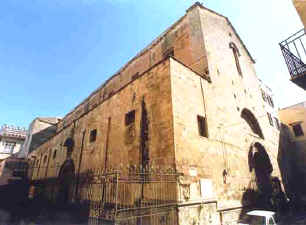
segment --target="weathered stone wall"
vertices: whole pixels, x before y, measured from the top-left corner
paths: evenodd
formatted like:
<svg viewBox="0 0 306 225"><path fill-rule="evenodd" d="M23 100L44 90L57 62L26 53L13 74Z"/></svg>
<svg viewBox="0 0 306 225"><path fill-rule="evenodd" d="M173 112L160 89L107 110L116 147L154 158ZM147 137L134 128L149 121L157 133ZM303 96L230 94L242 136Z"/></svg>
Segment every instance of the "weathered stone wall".
<svg viewBox="0 0 306 225"><path fill-rule="evenodd" d="M175 152L178 171L185 174L181 184L182 191L187 197L183 196L182 201L200 201L207 197L201 195L201 179L206 179L212 182L212 191L210 198L218 198L218 209L243 206L246 191L255 187L255 176L254 171L250 172L249 153L252 145L257 142L263 145L271 161L273 168L272 176L280 176L277 160L279 132L276 128L270 126L261 96L259 84L251 58L231 25L226 18L204 9L199 8L205 46L207 53L211 84L189 69L176 62L171 63L171 79L174 125ZM246 108L251 111L257 120L262 131L264 139L255 134L245 120L241 116L242 110ZM207 118L208 138L199 136L197 118L198 114ZM239 60L242 72L242 76L238 73L233 52L229 46L230 42L235 42L240 54Z"/></svg>
<svg viewBox="0 0 306 225"><path fill-rule="evenodd" d="M289 171L286 171L289 193L293 198L295 194L297 198L302 199L306 203L306 163L306 120L306 102L302 102L302 103L284 108L279 111L279 116L282 123L284 124L282 128L283 137L282 138L282 146L279 157L282 166L284 167L283 170L289 168ZM293 129L293 124L300 124L302 130L304 134L300 136L295 136Z"/></svg>
<svg viewBox="0 0 306 225"><path fill-rule="evenodd" d="M147 113L148 127L148 140L149 164L163 168L174 168L173 127L172 122L170 81L169 68L169 60L165 60L140 76L128 86L88 113L73 123L41 146L31 154L37 157L32 179L36 180L57 178L61 167L67 158L67 148L63 145L68 138L73 138L74 142L74 149L71 157L74 163L76 177L78 172L80 156L82 148L83 132L85 132L83 147L83 153L80 171L80 174L86 173L89 169L106 168L118 169L127 175L129 167L134 166L139 169L141 158L140 152L141 134L140 128L143 103L144 100ZM135 109L135 122L128 126L125 123L125 114ZM97 136L95 142L90 142L90 131L97 128ZM106 155L107 151L107 165L105 165Z"/></svg>

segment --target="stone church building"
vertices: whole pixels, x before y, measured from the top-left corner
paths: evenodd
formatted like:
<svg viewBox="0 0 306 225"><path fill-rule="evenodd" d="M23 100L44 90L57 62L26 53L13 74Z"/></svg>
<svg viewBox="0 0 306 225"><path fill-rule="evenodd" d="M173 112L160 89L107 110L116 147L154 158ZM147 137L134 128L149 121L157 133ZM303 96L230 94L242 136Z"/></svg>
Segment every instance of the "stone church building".
<svg viewBox="0 0 306 225"><path fill-rule="evenodd" d="M238 219L242 210L255 204L254 196L273 195L273 183L280 175L277 159L279 139L279 130L271 125L265 109L259 82L254 67L254 60L227 17L206 8L199 2L187 9L186 14L126 64L122 68L69 113L57 124L56 134L29 155L32 167L29 172L32 182L43 188L43 192L50 200L69 203L82 202L88 205L90 218L110 220L119 224L180 224L225 224Z"/></svg>

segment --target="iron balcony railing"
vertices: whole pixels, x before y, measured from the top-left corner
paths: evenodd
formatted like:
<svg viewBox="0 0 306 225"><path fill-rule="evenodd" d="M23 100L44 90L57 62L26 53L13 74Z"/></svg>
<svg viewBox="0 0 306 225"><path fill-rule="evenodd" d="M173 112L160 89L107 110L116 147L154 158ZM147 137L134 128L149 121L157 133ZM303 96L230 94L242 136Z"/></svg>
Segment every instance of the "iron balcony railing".
<svg viewBox="0 0 306 225"><path fill-rule="evenodd" d="M305 37L306 39L305 33L305 29L301 29L301 30L291 36L279 44L282 51L282 53L286 62L292 81L295 79L305 75L306 73L306 66L304 62L306 62L306 51L305 46L306 42Z"/></svg>

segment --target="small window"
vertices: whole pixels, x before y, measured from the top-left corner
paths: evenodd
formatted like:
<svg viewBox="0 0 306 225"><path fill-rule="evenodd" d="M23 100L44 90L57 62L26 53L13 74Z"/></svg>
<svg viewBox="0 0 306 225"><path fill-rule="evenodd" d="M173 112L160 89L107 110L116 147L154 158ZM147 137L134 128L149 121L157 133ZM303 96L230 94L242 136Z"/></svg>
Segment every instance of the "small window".
<svg viewBox="0 0 306 225"><path fill-rule="evenodd" d="M43 163L45 164L47 161L47 155L45 155L44 158Z"/></svg>
<svg viewBox="0 0 306 225"><path fill-rule="evenodd" d="M267 101L266 95L264 91L262 89L261 91L262 97L265 102Z"/></svg>
<svg viewBox="0 0 306 225"><path fill-rule="evenodd" d="M231 42L229 45L230 48L232 49L236 65L237 70L240 76L242 76L242 72L239 60L240 54L240 53L236 45L234 44L236 43Z"/></svg>
<svg viewBox="0 0 306 225"><path fill-rule="evenodd" d="M91 130L90 133L90 142L95 142L96 140L97 133L97 129L93 129L95 130Z"/></svg>
<svg viewBox="0 0 306 225"><path fill-rule="evenodd" d="M273 100L271 96L269 96L269 102L272 107L273 108L274 108L274 104Z"/></svg>
<svg viewBox="0 0 306 225"><path fill-rule="evenodd" d="M16 142L3 142L4 147L1 151L1 153L4 153L9 154L13 153L14 149L16 145Z"/></svg>
<svg viewBox="0 0 306 225"><path fill-rule="evenodd" d="M276 117L274 117L275 125L278 130L280 130L280 126L279 121Z"/></svg>
<svg viewBox="0 0 306 225"><path fill-rule="evenodd" d="M304 134L302 129L301 124L297 124L293 125L293 130L296 137L303 136Z"/></svg>
<svg viewBox="0 0 306 225"><path fill-rule="evenodd" d="M208 137L208 133L207 126L206 118L202 116L198 115L197 117L198 123L199 135L204 137Z"/></svg>
<svg viewBox="0 0 306 225"><path fill-rule="evenodd" d="M57 150L54 150L53 155L53 159L55 159L56 158Z"/></svg>
<svg viewBox="0 0 306 225"><path fill-rule="evenodd" d="M135 122L135 110L133 110L129 112L125 115L125 125L128 126L133 123Z"/></svg>
<svg viewBox="0 0 306 225"><path fill-rule="evenodd" d="M271 96L267 95L267 99L269 104L273 109L274 105L274 104Z"/></svg>
<svg viewBox="0 0 306 225"><path fill-rule="evenodd" d="M271 114L268 112L267 111L267 115L269 120L270 125L273 126L273 122Z"/></svg>

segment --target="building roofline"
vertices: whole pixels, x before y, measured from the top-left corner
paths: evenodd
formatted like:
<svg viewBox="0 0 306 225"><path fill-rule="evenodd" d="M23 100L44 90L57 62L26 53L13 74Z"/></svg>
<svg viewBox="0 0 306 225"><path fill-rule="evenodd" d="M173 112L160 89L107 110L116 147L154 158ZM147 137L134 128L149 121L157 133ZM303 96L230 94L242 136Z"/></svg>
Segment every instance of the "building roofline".
<svg viewBox="0 0 306 225"><path fill-rule="evenodd" d="M63 117L63 119L75 111L77 108L88 100L95 94L104 87L114 78L120 74L124 69L130 65L133 61L141 56L151 49L165 36L180 22L186 17L187 13L186 13L181 17L174 23L163 32L159 35L144 48L142 49L133 57L126 63L116 72L112 75L104 82L97 88L87 97L80 103L70 111Z"/></svg>
<svg viewBox="0 0 306 225"><path fill-rule="evenodd" d="M208 11L218 16L225 18L233 30L235 34L238 38L239 40L242 44L242 45L246 51L248 55L253 63L256 63L255 59L253 58L245 45L238 33L230 21L229 18L210 9L205 7L204 5L199 2L194 3L188 10L187 8L187 12L197 6L198 6L203 9Z"/></svg>
<svg viewBox="0 0 306 225"><path fill-rule="evenodd" d="M286 109L293 108L291 107L297 106L302 104L306 105L306 101L304 101L288 106L285 107L280 109L279 111Z"/></svg>
<svg viewBox="0 0 306 225"><path fill-rule="evenodd" d="M42 117L38 117L34 120L37 120L41 122L47 123L51 125L56 125L61 119L57 117L51 117L53 118L58 120L59 121L55 122L54 123L47 120L45 119L47 118Z"/></svg>
<svg viewBox="0 0 306 225"><path fill-rule="evenodd" d="M235 29L232 25L228 18L212 10L205 7L199 2L195 2L192 6L187 9L185 14L182 16L175 22L171 25L163 32L159 35L151 42L144 48L141 50L125 64L115 73L111 76L97 88L92 92L90 93L88 97L87 97L66 114L65 115L62 119L63 120L75 111L79 106L83 104L99 91L108 84L111 80L117 76L136 59L138 58L154 47L157 43L159 43L161 39L165 36L179 24L193 8L198 7L199 7L221 17L225 18L233 30L235 34L238 38L253 63L255 63L255 61L244 44L242 40Z"/></svg>

